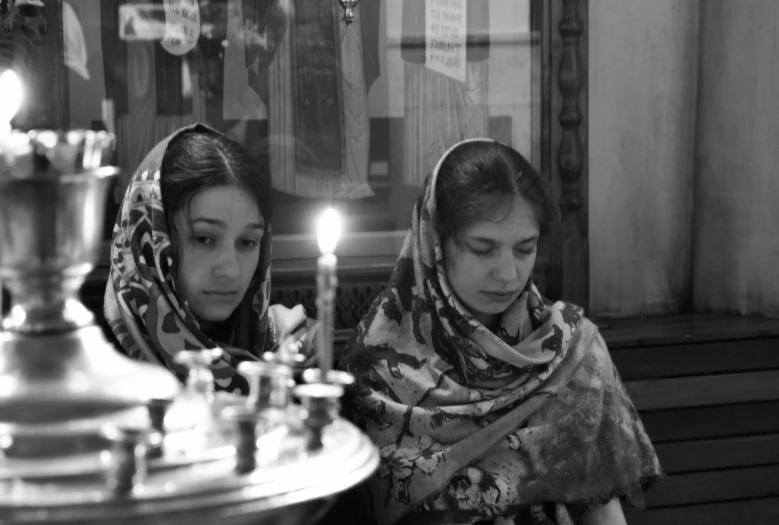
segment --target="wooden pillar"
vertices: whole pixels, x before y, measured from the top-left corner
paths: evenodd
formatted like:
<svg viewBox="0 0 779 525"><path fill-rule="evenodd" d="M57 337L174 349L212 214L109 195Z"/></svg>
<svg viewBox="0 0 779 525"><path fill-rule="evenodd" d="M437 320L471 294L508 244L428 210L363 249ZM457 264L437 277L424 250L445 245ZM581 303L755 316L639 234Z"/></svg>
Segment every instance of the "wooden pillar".
<svg viewBox="0 0 779 525"><path fill-rule="evenodd" d="M559 200L560 222L554 243L550 280L555 282L553 296L587 307L589 302L589 261L587 231L586 178L586 44L584 36L587 11L587 0L559 0L553 4L552 20L559 20L552 52L552 64L557 70L557 92L552 95L552 111L557 117L557 121L552 120L552 142L556 152L556 162L553 169L552 182L554 193Z"/></svg>

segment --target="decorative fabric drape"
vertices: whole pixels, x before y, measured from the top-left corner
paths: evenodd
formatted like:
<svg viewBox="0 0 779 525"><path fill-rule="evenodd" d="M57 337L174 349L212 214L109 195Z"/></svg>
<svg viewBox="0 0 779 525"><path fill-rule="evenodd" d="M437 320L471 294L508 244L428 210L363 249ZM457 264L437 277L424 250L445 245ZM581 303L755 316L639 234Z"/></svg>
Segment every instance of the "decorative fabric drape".
<svg viewBox="0 0 779 525"><path fill-rule="evenodd" d="M271 173L277 190L297 196L359 199L374 195L367 183L369 160L369 123L367 91L363 54L361 4L356 9L356 21L347 29L341 19L341 7L330 0L280 0L281 4L290 22L268 69L269 99L268 107L269 135L265 147L269 153Z"/></svg>
<svg viewBox="0 0 779 525"><path fill-rule="evenodd" d="M192 89L192 112L188 114L161 116L157 112L156 72L153 62L154 52L153 45L159 43L141 42L134 42L127 45L128 59L127 63L128 77L128 113L116 119L117 144L120 164L126 168L136 167L156 143L178 129L204 119L205 113L205 105L200 95L199 89ZM191 86L199 86L199 81L190 69L189 74ZM125 169L125 177L129 171Z"/></svg>
<svg viewBox="0 0 779 525"><path fill-rule="evenodd" d="M224 120L258 120L267 118L268 88L267 68L289 24L289 20L277 0L227 0L226 40L230 43L224 49L224 59L222 112ZM246 137L239 137L242 142Z"/></svg>
<svg viewBox="0 0 779 525"><path fill-rule="evenodd" d="M123 170L123 178L117 186L116 195L121 197L134 170L157 143L181 127L205 120L205 104L199 88L200 82L197 74L184 58L170 56L160 45L159 41L133 41L123 42L119 40L118 17L119 1L112 0L101 4L101 11L107 96L114 101L116 121L117 149L119 162Z"/></svg>
<svg viewBox="0 0 779 525"><path fill-rule="evenodd" d="M698 37L697 1L671 0L666 2L592 2L589 14L589 77L588 138L589 186L588 191L590 259L590 311L592 315L624 316L678 312L688 303L691 283L692 227Z"/></svg>
<svg viewBox="0 0 779 525"><path fill-rule="evenodd" d="M745 5L736 1L701 2L702 59L700 73L695 201L693 277L693 303L697 311L715 311L743 314L759 313L779 318L779 156L779 108L776 103L776 94L779 89L779 69L775 50L779 17L776 2L763 0Z"/></svg>
<svg viewBox="0 0 779 525"><path fill-rule="evenodd" d="M404 118L404 158L403 183L421 187L438 160L449 147L463 139L488 135L489 114L488 95L489 22L489 3L485 0L471 0L467 1L466 70L466 80L461 82L425 68L425 33L426 23L425 0L404 0L402 16L402 32L401 55L405 63Z"/></svg>
<svg viewBox="0 0 779 525"><path fill-rule="evenodd" d="M66 1L62 3L64 54L64 59L65 65L87 82L90 78L90 74L87 66L88 52L83 27L78 15L70 3Z"/></svg>
<svg viewBox="0 0 779 525"><path fill-rule="evenodd" d="M751 1L748 8L736 1L705 2L674 0L666 2L590 3L589 17L589 174L590 310L595 314L619 316L673 313L687 311L779 316L779 180L776 175L779 168L779 110L774 102L779 80L774 44L779 17L774 1Z"/></svg>

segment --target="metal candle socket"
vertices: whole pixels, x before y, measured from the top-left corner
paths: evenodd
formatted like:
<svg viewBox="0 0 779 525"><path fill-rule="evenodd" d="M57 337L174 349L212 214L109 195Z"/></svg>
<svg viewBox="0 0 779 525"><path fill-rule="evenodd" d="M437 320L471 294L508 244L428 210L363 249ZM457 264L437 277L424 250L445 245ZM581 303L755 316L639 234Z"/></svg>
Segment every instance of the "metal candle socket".
<svg viewBox="0 0 779 525"><path fill-rule="evenodd" d="M211 365L223 356L223 350L219 348L211 348L213 349L181 351L176 354L174 358L175 362L188 368L187 388L196 393L203 395L208 402L212 401L214 396L214 376L210 369Z"/></svg>
<svg viewBox="0 0 779 525"><path fill-rule="evenodd" d="M146 475L146 456L148 447L159 448L163 437L157 432L144 428L121 427L109 423L102 430L102 435L111 442L110 453L110 459L105 472L107 485L114 495L121 497L129 495L137 484L141 483Z"/></svg>
<svg viewBox="0 0 779 525"><path fill-rule="evenodd" d="M330 370L326 376L326 380L322 381L323 375L320 369L311 368L304 371L303 376L303 380L308 384L324 383L338 385L345 391L349 387L354 384L355 380L354 376L344 371L334 370ZM331 406L332 417L335 418L339 417L341 410L340 397L334 399Z"/></svg>
<svg viewBox="0 0 779 525"><path fill-rule="evenodd" d="M246 361L238 364L238 371L248 379L250 388L247 405L258 411L267 408L276 408L283 409L287 407L289 400L289 394L293 373L290 367L278 363Z"/></svg>
<svg viewBox="0 0 779 525"><path fill-rule="evenodd" d="M343 389L340 385L317 383L296 386L293 393L301 400L302 408L299 413L308 434L307 448L311 451L317 451L323 447L322 434L325 427L334 421L332 407L343 394Z"/></svg>
<svg viewBox="0 0 779 525"><path fill-rule="evenodd" d="M163 439L165 435L165 417L174 400L169 399L150 399L146 405L149 416L150 425L151 429L159 434ZM163 452L162 447L162 440L158 443L150 444L146 455L150 458L157 458L162 457Z"/></svg>
<svg viewBox="0 0 779 525"><path fill-rule="evenodd" d="M256 451L257 427L260 420L260 415L255 411L253 407L245 405L238 405L225 408L222 413L222 416L225 420L233 422L235 426L236 452L236 472L243 474L253 471L256 467Z"/></svg>

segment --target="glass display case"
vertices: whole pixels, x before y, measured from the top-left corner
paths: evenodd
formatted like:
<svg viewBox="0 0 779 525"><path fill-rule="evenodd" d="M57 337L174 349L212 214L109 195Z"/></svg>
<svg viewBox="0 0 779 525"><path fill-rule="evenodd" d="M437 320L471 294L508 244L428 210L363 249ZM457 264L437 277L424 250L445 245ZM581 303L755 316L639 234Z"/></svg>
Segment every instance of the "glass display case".
<svg viewBox="0 0 779 525"><path fill-rule="evenodd" d="M268 362L241 370L256 385L252 402L213 394L207 383L195 382L180 390L159 379L160 395L108 395L105 389L90 397L71 389L74 374L93 375L98 386L106 381L90 352L110 344L99 330L108 265L110 233L128 178L153 145L179 127L202 121L241 143L267 167L274 181L273 303L304 304L310 317L318 315L316 218L327 206L339 210L345 231L338 245L338 284L329 301L335 354L385 282L400 250L415 200L436 160L450 145L466 137L488 136L516 147L549 179L562 214L559 231L540 250L536 281L547 294L586 304L586 165L586 73L585 2L577 0L167 0L1 0L0 5L0 70L14 69L24 84L26 97L12 123L39 157L45 141L28 130L79 130L56 134L55 145L74 140L82 150L90 140L108 140L97 164L66 170L33 191L5 164L1 189L5 222L25 217L27 231L14 229L0 240L0 265L4 286L15 290L13 303L4 295L4 346L17 349L0 359L0 380L21 376L15 388L0 390L0 489L5 495L0 514L19 522L100 520L163 515L170 521L284 517L290 524L318 519L329 498L371 474L378 461L370 444L334 408L348 378L313 373L294 393L283 379L288 364ZM39 354L56 365L46 399L36 398L30 385L41 385L40 368L25 345L40 345L56 323L69 323L70 355ZM93 224L59 240L63 251L82 245L65 266L50 267L32 240L57 221ZM313 476L301 485L301 474L347 460L343 480ZM62 300L40 310L42 289L31 286L44 272ZM118 375L130 381L146 373L112 352ZM55 193L65 208L47 214L35 205ZM187 364L199 373L207 369L209 355L190 355ZM285 403L277 406L264 394L272 383ZM42 265L23 268L14 257L38 257ZM81 189L62 190L76 171ZM49 175L39 170L26 179L46 179ZM41 407L59 399L62 410ZM42 467L41 457L59 458ZM268 417L258 424L259 409Z"/></svg>

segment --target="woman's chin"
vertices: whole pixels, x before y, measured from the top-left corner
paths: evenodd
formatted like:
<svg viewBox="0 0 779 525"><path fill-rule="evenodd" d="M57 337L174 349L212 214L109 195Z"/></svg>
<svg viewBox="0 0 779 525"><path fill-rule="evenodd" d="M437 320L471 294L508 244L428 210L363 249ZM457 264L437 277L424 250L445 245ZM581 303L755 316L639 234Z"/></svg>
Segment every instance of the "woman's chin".
<svg viewBox="0 0 779 525"><path fill-rule="evenodd" d="M212 307L205 311L197 312L196 317L203 321L210 323L219 323L227 320L232 314L235 308L226 308Z"/></svg>
<svg viewBox="0 0 779 525"><path fill-rule="evenodd" d="M482 312L486 314L492 315L501 314L507 310L514 302L517 299L513 298L506 298L508 299L497 301L486 301L479 305L478 309Z"/></svg>

